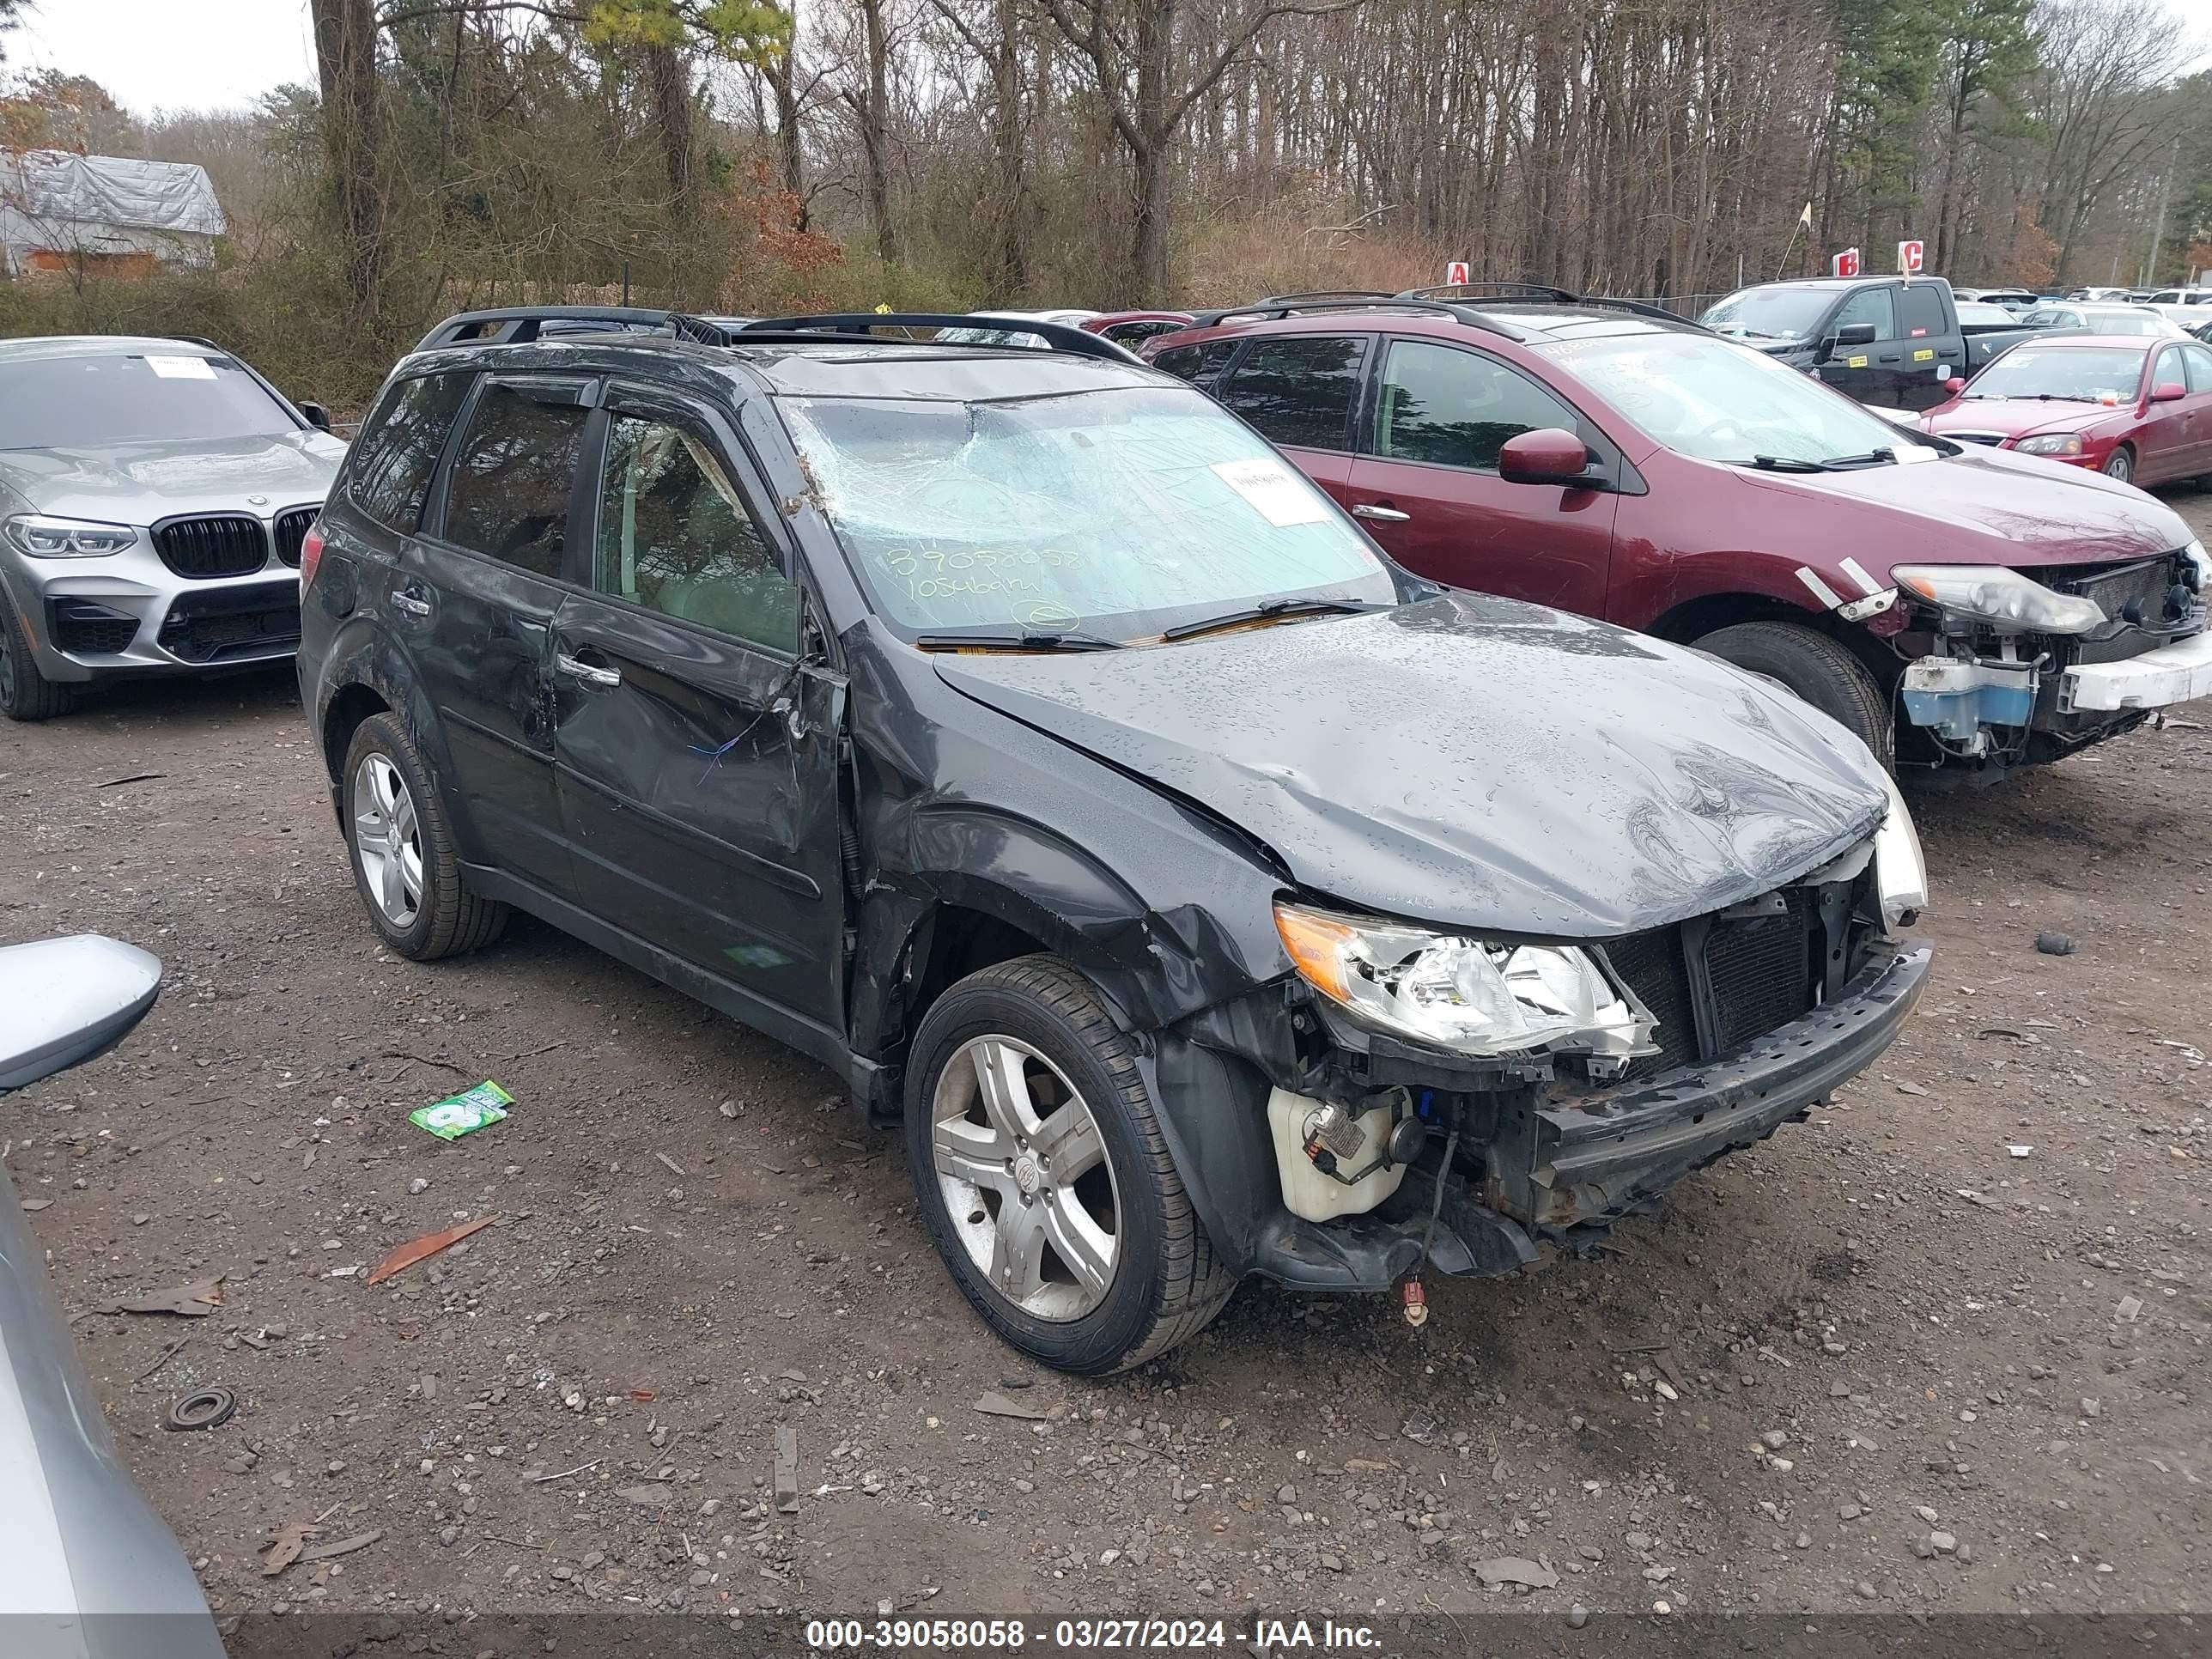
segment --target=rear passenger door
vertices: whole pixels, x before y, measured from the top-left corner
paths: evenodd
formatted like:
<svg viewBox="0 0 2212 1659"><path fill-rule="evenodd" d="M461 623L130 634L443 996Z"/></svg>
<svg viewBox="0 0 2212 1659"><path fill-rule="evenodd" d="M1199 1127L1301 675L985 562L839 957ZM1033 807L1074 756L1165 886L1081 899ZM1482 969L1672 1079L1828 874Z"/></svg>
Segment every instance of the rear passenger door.
<svg viewBox="0 0 2212 1659"><path fill-rule="evenodd" d="M406 641L443 729L452 767L451 787L484 860L564 896L572 877L552 781L553 731L550 683L551 622L562 600L586 423L599 384L590 376L493 374L482 378L463 416L461 431L390 602L394 628Z"/></svg>
<svg viewBox="0 0 2212 1659"><path fill-rule="evenodd" d="M1908 283L1898 291L1896 303L1900 339L1887 347L1878 342L1875 355L1878 366L1891 372L1893 406L1918 410L1933 407L1947 397L1942 385L1963 355L1963 335L1946 333L1949 324L1941 289L1931 282Z"/></svg>
<svg viewBox="0 0 2212 1659"><path fill-rule="evenodd" d="M1286 454L1306 475L1342 504L1349 505L1354 413L1360 399L1361 378L1371 337L1364 335L1281 335L1255 337L1235 365L1212 385L1216 399L1241 416Z"/></svg>
<svg viewBox="0 0 2212 1659"><path fill-rule="evenodd" d="M1603 438L1571 406L1517 368L1478 349L1422 339L1387 339L1364 452L1352 465L1348 495L1352 511L1393 556L1416 573L1448 584L1533 601L1594 617L1604 615L1617 495L1605 490L1507 483L1498 475L1499 452L1509 439L1528 430L1558 427L1603 447Z"/></svg>
<svg viewBox="0 0 2212 1659"><path fill-rule="evenodd" d="M801 651L802 601L775 520L741 445L714 413L654 391L617 386L595 429L584 543L591 554L582 592L571 595L555 620L553 653L560 812L573 848L581 904L599 918L749 994L760 1005L744 1012L775 1031L775 1009L831 1027L841 1018L842 868L836 763L844 683Z"/></svg>

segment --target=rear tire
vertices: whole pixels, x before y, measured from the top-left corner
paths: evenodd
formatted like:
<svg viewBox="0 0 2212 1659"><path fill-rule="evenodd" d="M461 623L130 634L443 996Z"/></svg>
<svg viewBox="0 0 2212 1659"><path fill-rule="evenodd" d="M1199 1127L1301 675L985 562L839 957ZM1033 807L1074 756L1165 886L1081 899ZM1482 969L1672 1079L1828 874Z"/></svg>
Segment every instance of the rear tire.
<svg viewBox="0 0 2212 1659"><path fill-rule="evenodd" d="M4 594L0 592L0 713L21 724L40 722L66 713L75 705L76 686L47 678L38 667L28 630Z"/></svg>
<svg viewBox="0 0 2212 1659"><path fill-rule="evenodd" d="M1753 622L1720 629L1696 641L1696 647L1749 672L1774 681L1857 735L1887 772L1895 769L1895 729L1888 702L1867 667L1844 646L1811 628L1784 622Z"/></svg>
<svg viewBox="0 0 2212 1659"><path fill-rule="evenodd" d="M2122 483L2132 483L2134 475L2134 458L2132 451L2124 444L2114 449L2100 469L2104 476Z"/></svg>
<svg viewBox="0 0 2212 1659"><path fill-rule="evenodd" d="M1101 1376L1140 1364L1200 1331L1225 1305L1237 1281L1220 1263L1179 1177L1133 1050L1083 975L1060 958L1038 954L986 968L959 981L932 1005L916 1032L908 1073L905 1138L921 1216L956 1284L987 1323L1008 1344L1042 1364L1078 1375Z"/></svg>
<svg viewBox="0 0 2212 1659"><path fill-rule="evenodd" d="M448 820L435 783L398 717L386 712L364 720L351 738L342 770L344 835L358 892L373 922L392 951L414 961L430 961L483 948L496 939L508 921L508 906L471 891L461 875Z"/></svg>

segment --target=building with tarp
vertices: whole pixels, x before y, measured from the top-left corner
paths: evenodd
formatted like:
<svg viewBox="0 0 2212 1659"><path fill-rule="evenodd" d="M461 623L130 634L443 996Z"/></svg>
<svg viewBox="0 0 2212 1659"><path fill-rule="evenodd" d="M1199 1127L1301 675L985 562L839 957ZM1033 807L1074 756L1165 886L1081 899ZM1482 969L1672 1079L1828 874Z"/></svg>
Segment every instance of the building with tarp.
<svg viewBox="0 0 2212 1659"><path fill-rule="evenodd" d="M144 276L161 265L206 265L213 262L215 240L228 226L206 170L196 165L47 150L0 151L0 270L11 276L43 271Z"/></svg>

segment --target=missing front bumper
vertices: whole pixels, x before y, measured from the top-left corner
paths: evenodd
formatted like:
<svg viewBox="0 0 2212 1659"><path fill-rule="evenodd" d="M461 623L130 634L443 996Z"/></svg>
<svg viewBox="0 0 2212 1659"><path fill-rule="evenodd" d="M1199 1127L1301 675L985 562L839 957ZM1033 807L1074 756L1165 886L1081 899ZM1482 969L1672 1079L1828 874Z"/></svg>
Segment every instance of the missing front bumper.
<svg viewBox="0 0 2212 1659"><path fill-rule="evenodd" d="M1932 953L1929 945L1911 941L1860 974L1843 996L1774 1030L1725 1060L1676 1070L1576 1106L1534 1109L1497 1151L1492 1202L1540 1235L1565 1242L1578 1229L1612 1224L1692 1170L1765 1138L1868 1067L1892 1042L1920 992Z"/></svg>

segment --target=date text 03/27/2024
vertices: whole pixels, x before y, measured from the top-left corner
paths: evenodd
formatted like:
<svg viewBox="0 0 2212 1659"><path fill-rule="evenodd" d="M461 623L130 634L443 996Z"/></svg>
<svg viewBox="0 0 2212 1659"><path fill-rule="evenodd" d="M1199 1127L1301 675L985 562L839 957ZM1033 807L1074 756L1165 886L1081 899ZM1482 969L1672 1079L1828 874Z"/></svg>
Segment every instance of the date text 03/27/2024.
<svg viewBox="0 0 2212 1659"><path fill-rule="evenodd" d="M1369 1626L1298 1619L1261 1618L1235 1629L1221 1619L1060 1619L1032 1629L1028 1620L1016 1617L988 1620L820 1620L808 1621L804 1635L808 1650L825 1653L842 1650L1019 1650L1033 1644L1064 1650L1167 1650L1220 1649L1231 1642L1261 1650L1358 1651L1379 1649L1380 1638Z"/></svg>

